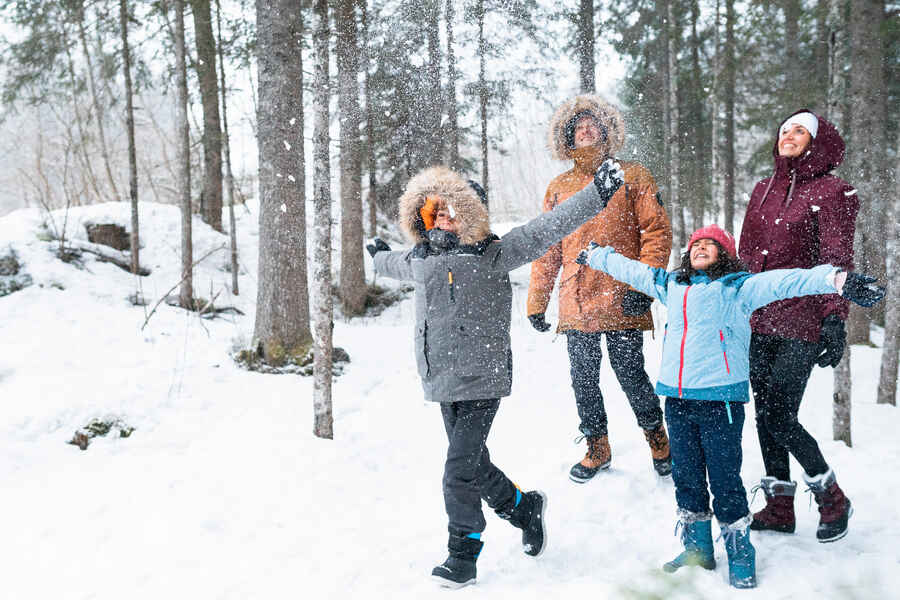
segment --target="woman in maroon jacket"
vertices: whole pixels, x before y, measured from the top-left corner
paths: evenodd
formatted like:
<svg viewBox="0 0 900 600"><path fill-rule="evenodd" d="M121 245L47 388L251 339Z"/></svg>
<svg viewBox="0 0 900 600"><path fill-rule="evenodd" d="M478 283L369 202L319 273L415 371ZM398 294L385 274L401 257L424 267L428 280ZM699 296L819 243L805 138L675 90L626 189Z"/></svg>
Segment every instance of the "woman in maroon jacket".
<svg viewBox="0 0 900 600"><path fill-rule="evenodd" d="M766 474L759 483L767 498L766 508L755 514L752 529L792 532L796 529L793 502L797 483L790 481L789 454L804 468L804 480L813 492L821 515L816 537L822 542L831 542L845 536L852 505L839 487L815 440L798 421L799 406L813 365L836 367L843 353L848 302L836 294L789 299L773 303L754 312L751 322L750 379L755 401L757 428ZM828 263L850 270L855 222L859 204L855 188L831 173L844 159L844 141L833 124L804 109L787 118L779 127L774 147L775 173L756 184L747 209L740 238L740 258L753 273L782 268L806 268Z"/></svg>

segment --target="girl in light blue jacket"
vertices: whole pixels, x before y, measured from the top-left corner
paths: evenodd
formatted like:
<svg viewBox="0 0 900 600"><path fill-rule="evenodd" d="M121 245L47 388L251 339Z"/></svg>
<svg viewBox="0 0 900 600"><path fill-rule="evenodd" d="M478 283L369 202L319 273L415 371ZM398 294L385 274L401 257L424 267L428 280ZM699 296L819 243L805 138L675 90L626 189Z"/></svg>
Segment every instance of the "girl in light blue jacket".
<svg viewBox="0 0 900 600"><path fill-rule="evenodd" d="M839 293L855 303L870 307L883 297L884 289L873 285L876 279L823 264L811 269L774 270L751 275L737 259L734 237L714 224L693 232L679 270L670 273L621 256L610 247L591 246L580 253L577 262L602 271L667 305L668 319L656 392L667 397L665 409L673 462L673 477L685 551L663 566L668 573L687 565L715 568L709 504L711 487L714 513L719 521L727 550L730 582L735 588L755 587L755 551L749 539L749 526L752 521L740 475L741 460L741 434L744 418L744 403L748 402L750 318L753 311L771 302L798 296Z"/></svg>

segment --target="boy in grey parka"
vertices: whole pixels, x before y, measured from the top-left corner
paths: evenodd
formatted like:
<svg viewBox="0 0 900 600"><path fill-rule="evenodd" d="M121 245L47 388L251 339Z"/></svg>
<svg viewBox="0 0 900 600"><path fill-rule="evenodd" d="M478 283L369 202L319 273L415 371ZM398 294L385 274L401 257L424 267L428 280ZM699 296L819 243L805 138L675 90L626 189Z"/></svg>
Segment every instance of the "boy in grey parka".
<svg viewBox="0 0 900 600"><path fill-rule="evenodd" d="M544 513L547 499L541 491L523 492L490 461L486 440L501 398L510 395L512 376L512 357L509 337L512 295L508 272L543 255L547 249L601 211L624 179L618 164L609 159L599 167L594 181L567 202L510 231L502 240L491 233L487 211L474 188L456 173L444 167L430 167L412 178L399 202L399 222L407 237L416 244L411 250L393 251L379 238L367 247L374 260L375 271L385 276L414 282L416 315L415 356L426 399L440 404L449 444L443 480L445 506L449 519L449 557L431 573L442 586L457 587L476 581L475 561L483 545L480 538L486 524L481 508L482 499L502 518L521 529L524 553L538 557L545 547Z"/></svg>

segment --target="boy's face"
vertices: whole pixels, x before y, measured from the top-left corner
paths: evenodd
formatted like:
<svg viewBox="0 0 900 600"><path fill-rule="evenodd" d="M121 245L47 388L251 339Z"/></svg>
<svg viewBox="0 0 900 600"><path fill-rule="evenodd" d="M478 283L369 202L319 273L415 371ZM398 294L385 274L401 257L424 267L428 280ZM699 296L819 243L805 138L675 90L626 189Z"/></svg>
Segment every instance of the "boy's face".
<svg viewBox="0 0 900 600"><path fill-rule="evenodd" d="M691 267L696 270L702 270L706 269L715 263L718 259L718 247L712 239L706 238L699 239L691 246L690 255Z"/></svg>
<svg viewBox="0 0 900 600"><path fill-rule="evenodd" d="M459 225L457 219L451 217L449 209L445 206L438 209L435 215L435 226L440 229L449 232L458 233Z"/></svg>

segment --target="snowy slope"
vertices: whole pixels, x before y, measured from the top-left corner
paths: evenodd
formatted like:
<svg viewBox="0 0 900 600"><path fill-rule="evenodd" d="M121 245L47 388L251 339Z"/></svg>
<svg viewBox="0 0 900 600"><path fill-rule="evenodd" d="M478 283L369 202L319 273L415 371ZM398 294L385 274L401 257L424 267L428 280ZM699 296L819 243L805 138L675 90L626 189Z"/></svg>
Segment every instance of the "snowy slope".
<svg viewBox="0 0 900 600"><path fill-rule="evenodd" d="M311 379L242 372L229 358L230 349L249 340L254 316L257 214L240 210L241 296L229 296L226 251L216 253L195 270L197 295L221 292L217 303L235 305L247 315L202 322L196 316L162 304L142 332L145 310L125 300L138 286L133 276L87 257L83 272L52 257L52 243L38 240L40 217L35 211L18 211L0 219L0 255L13 246L35 283L31 287L0 299L0 536L0 597L13 599L306 598L442 598L451 593L434 588L427 575L445 556L446 524L440 486L445 440L438 407L423 402L412 354L412 304L408 300L373 318L335 323L335 343L347 349L353 361L335 384L335 441L312 437ZM564 338L532 331L523 312L529 269L514 272L513 340L515 375L513 395L501 405L489 442L493 460L524 488L539 487L548 493L549 548L539 560L522 555L517 531L489 513L477 585L454 593L463 598L645 597L688 598L900 598L900 542L898 408L874 405L880 351L874 348L853 347L854 449L831 441L831 372L815 369L800 416L817 438L856 510L847 539L829 545L817 544L814 535L818 513L799 497L797 535L755 534L760 588L740 593L729 589L722 541L717 543L718 569L663 575L658 567L677 552L673 484L654 475L645 441L607 364L602 372L614 453L612 469L582 487L568 481L567 471L584 450L571 442L578 433ZM143 263L154 271L140 283L151 304L178 281L178 209L142 203ZM65 442L93 417L118 416L137 429L130 438L96 438L85 453ZM129 223L128 206L115 204L72 209L68 230L82 238L86 220ZM743 475L748 490L763 472L749 406ZM196 257L228 240L195 219L194 241ZM647 335L645 348L651 378L657 370L661 339Z"/></svg>

